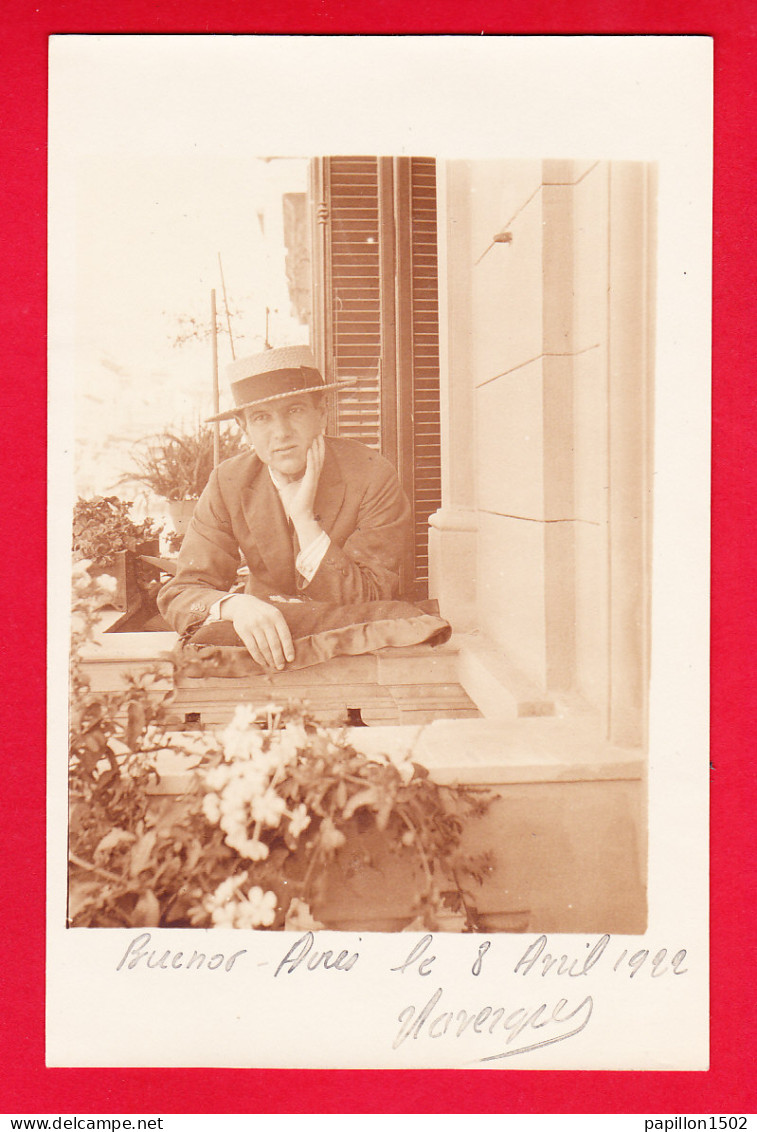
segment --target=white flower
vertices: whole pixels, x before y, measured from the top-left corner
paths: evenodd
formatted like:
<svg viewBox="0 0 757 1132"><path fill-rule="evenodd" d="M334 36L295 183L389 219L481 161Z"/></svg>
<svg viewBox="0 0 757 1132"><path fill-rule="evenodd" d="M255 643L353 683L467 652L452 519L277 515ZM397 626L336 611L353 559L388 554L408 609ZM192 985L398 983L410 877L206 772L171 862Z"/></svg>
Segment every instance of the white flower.
<svg viewBox="0 0 757 1132"><path fill-rule="evenodd" d="M225 838L225 842L229 847L234 849L243 857L254 862L265 860L269 854L269 847L265 842L249 837L244 827L238 827L229 832Z"/></svg>
<svg viewBox="0 0 757 1132"><path fill-rule="evenodd" d="M255 928L259 926L270 926L275 921L277 898L273 891L264 892L259 886L254 886L249 892L247 900L237 904L235 921L238 928Z"/></svg>
<svg viewBox="0 0 757 1132"><path fill-rule="evenodd" d="M212 790L219 791L223 789L228 782L231 775L231 771L229 767L222 765L208 770L205 775L205 782Z"/></svg>
<svg viewBox="0 0 757 1132"><path fill-rule="evenodd" d="M117 588L117 580L114 576L107 574L102 574L96 580L97 588L103 592L105 596L112 597L115 595Z"/></svg>
<svg viewBox="0 0 757 1132"><path fill-rule="evenodd" d="M311 819L305 804L301 803L290 816L289 831L294 838L298 838L301 833L305 830L310 823Z"/></svg>
<svg viewBox="0 0 757 1132"><path fill-rule="evenodd" d="M209 793L204 796L202 803L202 808L205 815L210 822L217 824L221 816L220 803L218 795L214 793Z"/></svg>
<svg viewBox="0 0 757 1132"><path fill-rule="evenodd" d="M230 877L220 883L213 893L207 896L204 901L205 907L211 912L214 923L221 924L222 919L217 919L217 915L225 919L226 926L233 926L233 900L238 890L247 879L247 871L236 877ZM230 908L231 920L227 917Z"/></svg>
<svg viewBox="0 0 757 1132"><path fill-rule="evenodd" d="M254 727L244 730L240 730L232 724L222 734L222 742L225 758L229 761L252 759L260 752L263 740L263 736L260 730Z"/></svg>
<svg viewBox="0 0 757 1132"><path fill-rule="evenodd" d="M269 852L269 848L266 843L255 839L246 839L240 844L235 846L241 855L255 862L267 859Z"/></svg>
<svg viewBox="0 0 757 1132"><path fill-rule="evenodd" d="M244 789L248 798L263 792L267 784L268 775L265 769L255 762L249 761L235 768L236 775L244 785Z"/></svg>
<svg viewBox="0 0 757 1132"><path fill-rule="evenodd" d="M299 752L308 749L309 739L306 730L301 724L287 723L282 731L278 732L271 747L271 753L275 758L276 766L282 766L295 762Z"/></svg>
<svg viewBox="0 0 757 1132"><path fill-rule="evenodd" d="M247 878L247 873L242 873L238 876L230 876L218 886L214 893L205 898L205 905L216 927L270 927L276 917L276 892L265 892L256 885L250 891L247 899L241 896L239 891Z"/></svg>
<svg viewBox="0 0 757 1132"><path fill-rule="evenodd" d="M339 848L345 844L346 838L343 832L336 828L330 818L324 818L320 827L320 837L323 848L327 850Z"/></svg>
<svg viewBox="0 0 757 1132"><path fill-rule="evenodd" d="M232 836L245 831L244 812L241 816L236 813L226 813L221 816L218 823L221 829L228 835Z"/></svg>
<svg viewBox="0 0 757 1132"><path fill-rule="evenodd" d="M252 704L241 704L236 707L233 718L226 730L233 730L246 731L257 719L257 712Z"/></svg>
<svg viewBox="0 0 757 1132"><path fill-rule="evenodd" d="M89 580L88 575L88 571L92 564L92 560L86 559L81 559L73 563L72 570L72 577L74 581Z"/></svg>
<svg viewBox="0 0 757 1132"><path fill-rule="evenodd" d="M212 920L215 926L233 928L235 925L235 918L237 905L233 901L223 907L214 908L211 913Z"/></svg>
<svg viewBox="0 0 757 1132"><path fill-rule="evenodd" d="M222 791L222 799L221 808L225 813L235 809L244 809L248 801L258 793L253 784L246 782L240 775L234 775Z"/></svg>
<svg viewBox="0 0 757 1132"><path fill-rule="evenodd" d="M283 734L287 739L291 743L299 750L307 748L309 744L309 737L305 728L301 723L288 722L283 729Z"/></svg>
<svg viewBox="0 0 757 1132"><path fill-rule="evenodd" d="M285 801L273 789L268 789L260 796L253 798L251 802L251 812L254 820L275 829L280 823L281 817L286 808Z"/></svg>
<svg viewBox="0 0 757 1132"><path fill-rule="evenodd" d="M226 844L230 847L235 849L241 853L242 848L247 844L247 835L244 828L237 828L230 831L224 839Z"/></svg>

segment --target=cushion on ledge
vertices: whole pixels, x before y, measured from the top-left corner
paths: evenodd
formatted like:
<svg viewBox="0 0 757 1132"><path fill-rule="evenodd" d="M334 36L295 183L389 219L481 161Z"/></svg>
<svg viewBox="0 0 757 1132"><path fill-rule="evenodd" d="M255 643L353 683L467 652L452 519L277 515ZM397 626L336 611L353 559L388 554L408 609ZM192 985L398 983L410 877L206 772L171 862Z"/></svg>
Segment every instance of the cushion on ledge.
<svg viewBox="0 0 757 1132"><path fill-rule="evenodd" d="M399 601L377 601L344 606L310 601L278 601L272 597L271 602L285 617L293 639L296 659L286 666L286 670L302 669L339 656L361 655L386 647L398 647L421 644L438 645L450 640L451 630L450 624L438 615L436 602L424 602L422 607ZM185 677L236 677L273 672L255 663L229 621L219 621L201 626L174 648L174 660Z"/></svg>

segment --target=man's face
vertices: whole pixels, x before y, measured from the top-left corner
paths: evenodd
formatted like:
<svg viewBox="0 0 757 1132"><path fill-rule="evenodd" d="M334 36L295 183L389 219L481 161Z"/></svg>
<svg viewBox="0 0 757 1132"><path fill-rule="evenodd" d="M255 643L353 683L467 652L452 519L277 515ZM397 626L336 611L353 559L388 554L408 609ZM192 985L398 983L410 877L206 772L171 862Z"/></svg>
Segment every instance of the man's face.
<svg viewBox="0 0 757 1132"><path fill-rule="evenodd" d="M286 482L298 479L304 474L308 449L312 443L325 429L327 414L326 404L308 394L302 394L276 399L245 410L245 431L259 458Z"/></svg>

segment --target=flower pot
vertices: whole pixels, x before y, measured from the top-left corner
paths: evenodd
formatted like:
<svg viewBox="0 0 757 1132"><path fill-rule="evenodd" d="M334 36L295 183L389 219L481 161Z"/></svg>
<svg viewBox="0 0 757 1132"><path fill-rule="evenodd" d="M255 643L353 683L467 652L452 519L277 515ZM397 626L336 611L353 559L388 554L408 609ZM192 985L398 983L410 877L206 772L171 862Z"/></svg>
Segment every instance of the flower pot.
<svg viewBox="0 0 757 1132"><path fill-rule="evenodd" d="M196 499L183 499L181 500L172 500L168 501L168 506L171 519L175 530L178 535L183 536L187 533L188 526L193 514L197 501Z"/></svg>
<svg viewBox="0 0 757 1132"><path fill-rule="evenodd" d="M359 832L357 823L346 842L335 854L333 861L325 868L317 897L313 901L313 915L330 930L396 932L406 928L417 919L417 897L424 889L426 881L419 858L412 848L399 846L397 839L374 828ZM465 917L450 916L446 930L462 930Z"/></svg>
<svg viewBox="0 0 757 1132"><path fill-rule="evenodd" d="M111 603L115 609L125 613L136 606L139 600L140 582L144 583L159 576L155 568L139 562L140 555L157 555L159 548L158 539L140 543L135 551L123 550L114 552L111 562L105 565L93 564L88 568L89 575L94 579L104 576L109 576L115 579L116 585Z"/></svg>

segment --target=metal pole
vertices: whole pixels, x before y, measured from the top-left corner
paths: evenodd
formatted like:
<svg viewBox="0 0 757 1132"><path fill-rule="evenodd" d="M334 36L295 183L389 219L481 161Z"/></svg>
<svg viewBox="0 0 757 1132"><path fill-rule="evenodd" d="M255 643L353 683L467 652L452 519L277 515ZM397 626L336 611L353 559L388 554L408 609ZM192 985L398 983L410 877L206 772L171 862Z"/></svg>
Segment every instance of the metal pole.
<svg viewBox="0 0 757 1132"><path fill-rule="evenodd" d="M230 317L225 284L221 255L219 251L218 259L222 285L227 324L231 348L232 360L235 360L235 351L231 328Z"/></svg>
<svg viewBox="0 0 757 1132"><path fill-rule="evenodd" d="M219 414L218 348L217 331L216 296L215 289L211 289L211 326L213 385L213 415ZM214 467L217 467L220 461L220 422L214 422L213 459Z"/></svg>

